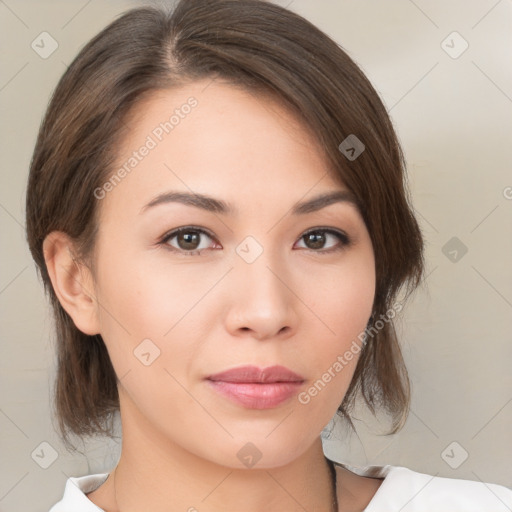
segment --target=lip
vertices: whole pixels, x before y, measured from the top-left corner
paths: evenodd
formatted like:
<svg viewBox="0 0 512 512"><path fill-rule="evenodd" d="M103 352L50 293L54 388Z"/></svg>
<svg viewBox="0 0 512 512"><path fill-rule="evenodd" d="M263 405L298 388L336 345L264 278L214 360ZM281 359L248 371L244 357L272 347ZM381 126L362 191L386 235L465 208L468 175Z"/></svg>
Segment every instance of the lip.
<svg viewBox="0 0 512 512"><path fill-rule="evenodd" d="M230 369L210 376L205 379L213 389L232 401L247 408L256 409L267 409L276 407L297 394L305 379L288 368L279 365L262 368L248 365Z"/></svg>

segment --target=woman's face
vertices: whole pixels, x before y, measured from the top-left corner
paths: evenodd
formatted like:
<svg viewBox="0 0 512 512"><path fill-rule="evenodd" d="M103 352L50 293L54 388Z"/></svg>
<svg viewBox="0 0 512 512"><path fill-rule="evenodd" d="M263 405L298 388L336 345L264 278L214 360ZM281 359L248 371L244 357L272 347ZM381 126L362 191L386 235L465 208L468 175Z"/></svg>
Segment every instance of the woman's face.
<svg viewBox="0 0 512 512"><path fill-rule="evenodd" d="M360 338L371 314L375 289L374 255L368 231L346 188L328 173L325 161L310 134L278 103L219 82L204 81L175 90L160 92L147 100L127 122L128 134L122 145L115 170L118 176L95 193L101 211L95 258L98 325L118 377L124 438L171 447L229 467L242 467L259 458L258 467L276 467L297 458L313 444L336 411L347 390L359 356ZM317 197L338 192L341 201L314 202ZM264 372L257 371L276 366L285 367Z"/></svg>

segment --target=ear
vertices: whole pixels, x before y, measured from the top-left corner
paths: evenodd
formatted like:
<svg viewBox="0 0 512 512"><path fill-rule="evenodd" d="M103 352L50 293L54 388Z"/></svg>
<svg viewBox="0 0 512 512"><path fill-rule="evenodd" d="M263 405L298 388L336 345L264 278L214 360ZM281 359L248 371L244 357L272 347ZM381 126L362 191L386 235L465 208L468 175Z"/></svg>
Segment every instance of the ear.
<svg viewBox="0 0 512 512"><path fill-rule="evenodd" d="M87 335L94 335L99 333L99 326L97 300L94 293L94 283L89 269L84 265L76 261L73 252L73 243L69 236L63 232L53 231L45 239L43 243L43 253L53 288L61 305L70 316L78 329Z"/></svg>

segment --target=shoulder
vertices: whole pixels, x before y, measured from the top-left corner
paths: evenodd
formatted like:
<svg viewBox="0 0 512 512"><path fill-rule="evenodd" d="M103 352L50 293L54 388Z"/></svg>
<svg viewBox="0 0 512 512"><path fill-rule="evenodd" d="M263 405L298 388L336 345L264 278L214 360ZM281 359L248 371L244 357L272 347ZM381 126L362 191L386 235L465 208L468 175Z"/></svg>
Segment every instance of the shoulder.
<svg viewBox="0 0 512 512"><path fill-rule="evenodd" d="M95 474L79 477L71 477L67 479L64 491L63 498L51 508L49 512L69 512L71 509L74 512L98 512L98 507L91 501L87 498L86 494L91 492L98 488L108 478L108 473L102 473L100 474Z"/></svg>
<svg viewBox="0 0 512 512"><path fill-rule="evenodd" d="M512 508L512 490L501 485L477 481L444 477L418 472L405 467L397 466L369 466L362 468L340 464L343 468L365 479L381 479L373 495L367 503L366 512L431 512L435 510L446 510L452 512L510 512ZM343 474L338 473L342 479Z"/></svg>
<svg viewBox="0 0 512 512"><path fill-rule="evenodd" d="M478 481L443 477L417 472L404 467L391 467L389 475L392 477L389 482L400 497L404 512L412 511L417 512L430 510L434 507L438 507L455 512L475 512L479 511L494 512L512 510L512 490L500 485Z"/></svg>

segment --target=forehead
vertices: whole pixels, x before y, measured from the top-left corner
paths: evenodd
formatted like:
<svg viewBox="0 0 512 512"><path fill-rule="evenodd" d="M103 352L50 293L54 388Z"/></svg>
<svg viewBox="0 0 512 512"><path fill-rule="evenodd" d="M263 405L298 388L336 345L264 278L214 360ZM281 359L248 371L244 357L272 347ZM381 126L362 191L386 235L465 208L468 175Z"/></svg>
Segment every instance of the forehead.
<svg viewBox="0 0 512 512"><path fill-rule="evenodd" d="M344 189L340 178L333 176L315 137L299 119L270 96L248 91L224 82L207 80L193 83L176 89L159 91L145 98L125 120L125 134L117 151L117 159L112 173L124 175L106 196L109 208L121 203L141 207L157 194L170 190L204 193L223 198L231 203L257 207L264 204L294 203L310 191L321 192L329 188Z"/></svg>

